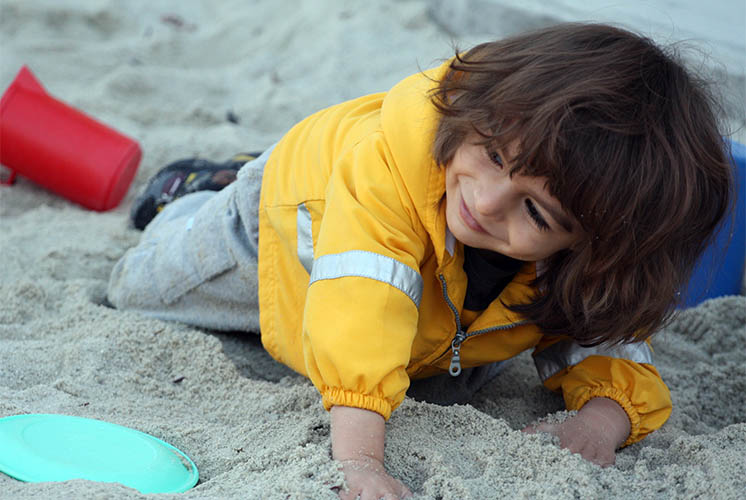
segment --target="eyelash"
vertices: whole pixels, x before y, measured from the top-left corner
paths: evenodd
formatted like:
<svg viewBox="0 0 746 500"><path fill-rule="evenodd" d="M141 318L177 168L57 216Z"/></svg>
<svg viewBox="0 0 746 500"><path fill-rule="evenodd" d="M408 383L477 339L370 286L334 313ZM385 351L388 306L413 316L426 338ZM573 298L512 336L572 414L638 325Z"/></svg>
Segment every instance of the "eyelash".
<svg viewBox="0 0 746 500"><path fill-rule="evenodd" d="M534 204L530 199L526 199L525 204L529 215L536 225L541 231L548 231L550 228L549 224L544 219L536 208ZM488 157L491 162L501 169L505 167L501 156L497 151L492 151L486 148L486 152Z"/></svg>
<svg viewBox="0 0 746 500"><path fill-rule="evenodd" d="M498 152L494 151L490 151L489 149L485 149L488 157L490 161L501 169L504 167L503 161L501 156Z"/></svg>
<svg viewBox="0 0 746 500"><path fill-rule="evenodd" d="M526 199L525 202L529 215L533 220L537 226L541 231L546 231L550 229L548 224L541 215L536 208L534 204L530 199Z"/></svg>

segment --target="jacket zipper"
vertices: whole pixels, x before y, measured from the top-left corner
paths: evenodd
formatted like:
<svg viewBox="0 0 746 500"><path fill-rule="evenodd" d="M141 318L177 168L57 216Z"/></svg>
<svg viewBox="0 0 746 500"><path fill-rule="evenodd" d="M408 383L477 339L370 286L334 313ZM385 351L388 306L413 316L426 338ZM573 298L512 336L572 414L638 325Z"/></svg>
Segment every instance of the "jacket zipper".
<svg viewBox="0 0 746 500"><path fill-rule="evenodd" d="M444 299L454 315L456 323L457 329L456 333L450 347L452 353L449 368L449 374L454 377L458 376L462 372L460 353L461 344L468 338L474 336L499 330L505 330L528 323L528 321L521 321L509 324L486 328L469 333L464 332L461 325L460 316L457 309L451 300L447 292L447 285L443 274L439 274L438 277L441 282Z"/></svg>

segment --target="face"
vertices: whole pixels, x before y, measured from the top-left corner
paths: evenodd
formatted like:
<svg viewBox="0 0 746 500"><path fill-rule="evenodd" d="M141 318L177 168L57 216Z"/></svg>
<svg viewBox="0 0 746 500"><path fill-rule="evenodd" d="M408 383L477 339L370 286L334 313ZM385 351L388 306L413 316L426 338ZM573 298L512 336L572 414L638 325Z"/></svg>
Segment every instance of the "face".
<svg viewBox="0 0 746 500"><path fill-rule="evenodd" d="M513 158L517 152L518 143L511 143L504 151L492 149L488 146L475 144L475 138L467 138L456 152L451 162L446 168L446 215L448 227L456 239L469 246L491 250L519 260L530 261L542 260L561 250L570 248L582 238L582 231L577 221L563 210L558 200L551 196L546 186L546 179L515 174L512 178L509 174L511 166L505 158Z"/></svg>

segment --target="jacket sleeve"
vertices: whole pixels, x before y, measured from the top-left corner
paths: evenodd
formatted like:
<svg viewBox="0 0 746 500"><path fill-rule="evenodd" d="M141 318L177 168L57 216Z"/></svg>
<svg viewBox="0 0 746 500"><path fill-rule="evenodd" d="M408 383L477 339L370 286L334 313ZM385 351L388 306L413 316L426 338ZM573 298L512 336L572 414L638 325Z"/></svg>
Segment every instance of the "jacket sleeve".
<svg viewBox="0 0 746 500"><path fill-rule="evenodd" d="M334 166L327 192L326 205L314 251L314 259L304 307L303 328L303 348L306 372L321 394L325 409L337 405L361 408L377 412L387 419L404 398L409 382L406 371L418 321L418 310L423 284L419 269L425 249L426 234L416 218L414 209L381 135L374 133L343 155Z"/></svg>
<svg viewBox="0 0 746 500"><path fill-rule="evenodd" d="M537 370L545 386L552 390L561 390L568 410L579 410L592 397L606 397L614 400L622 406L628 415L631 425L630 435L623 446L635 443L662 426L671 414L672 405L669 391L652 362L652 350L648 342L642 342L611 346L603 345L585 348L568 337L545 337L537 346L533 355Z"/></svg>

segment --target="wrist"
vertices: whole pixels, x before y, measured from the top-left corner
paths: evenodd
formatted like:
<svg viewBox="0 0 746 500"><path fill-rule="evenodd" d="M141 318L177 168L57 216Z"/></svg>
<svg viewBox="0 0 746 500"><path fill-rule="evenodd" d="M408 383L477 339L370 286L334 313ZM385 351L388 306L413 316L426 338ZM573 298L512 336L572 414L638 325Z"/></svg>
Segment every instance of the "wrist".
<svg viewBox="0 0 746 500"><path fill-rule="evenodd" d="M615 447L618 448L622 446L630 435L631 429L631 423L627 413L621 405L614 400L606 397L593 397L582 407L579 413L592 420L597 428L605 435L615 443Z"/></svg>
<svg viewBox="0 0 746 500"><path fill-rule="evenodd" d="M385 467L382 461L377 459L377 458L365 455L360 455L359 457L347 458L341 458L333 457L333 459L340 463L344 468L359 471L365 471L377 473L385 472Z"/></svg>
<svg viewBox="0 0 746 500"><path fill-rule="evenodd" d="M362 463L383 464L384 450L385 422L381 414L358 408L339 406L333 406L331 410L331 427L332 457L339 461L353 461Z"/></svg>

